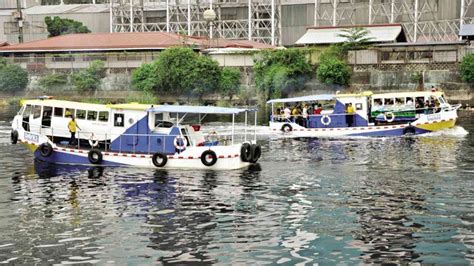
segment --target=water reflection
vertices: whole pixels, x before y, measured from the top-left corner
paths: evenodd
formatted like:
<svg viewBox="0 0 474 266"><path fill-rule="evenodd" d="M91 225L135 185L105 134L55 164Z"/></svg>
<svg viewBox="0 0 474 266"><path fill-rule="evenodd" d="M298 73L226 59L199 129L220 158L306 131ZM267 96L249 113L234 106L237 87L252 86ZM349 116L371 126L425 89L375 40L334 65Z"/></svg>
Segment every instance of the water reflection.
<svg viewBox="0 0 474 266"><path fill-rule="evenodd" d="M262 142L263 157L257 165L238 171L198 171L70 166L58 166L37 161L33 164L31 154L20 146L0 145L2 154L13 154L0 159L0 261L12 264L48 264L71 263L126 264L143 265L176 263L225 264L278 264L291 265L300 263L343 264L422 263L445 264L469 264L474 259L472 205L474 194L472 187L473 159L473 140L454 136L430 136L422 138L333 139L274 139ZM0 135L8 137L7 126L1 125Z"/></svg>

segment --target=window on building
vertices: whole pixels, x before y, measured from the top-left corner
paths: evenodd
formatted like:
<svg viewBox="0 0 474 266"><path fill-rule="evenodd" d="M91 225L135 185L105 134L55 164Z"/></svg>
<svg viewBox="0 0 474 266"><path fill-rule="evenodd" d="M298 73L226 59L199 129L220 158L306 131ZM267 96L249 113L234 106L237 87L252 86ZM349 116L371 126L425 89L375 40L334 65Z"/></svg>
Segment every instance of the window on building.
<svg viewBox="0 0 474 266"><path fill-rule="evenodd" d="M51 58L51 60L54 62L70 62L75 61L75 58L73 56L69 55L56 55Z"/></svg>
<svg viewBox="0 0 474 266"><path fill-rule="evenodd" d="M83 61L93 61L98 60L103 61L107 61L107 56L105 55L84 55L83 57Z"/></svg>

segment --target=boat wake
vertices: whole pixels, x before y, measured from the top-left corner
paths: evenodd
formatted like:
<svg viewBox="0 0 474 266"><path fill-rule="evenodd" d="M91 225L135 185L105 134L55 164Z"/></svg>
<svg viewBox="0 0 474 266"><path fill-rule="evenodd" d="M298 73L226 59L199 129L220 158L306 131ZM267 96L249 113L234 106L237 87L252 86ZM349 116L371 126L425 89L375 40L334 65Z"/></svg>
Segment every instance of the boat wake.
<svg viewBox="0 0 474 266"><path fill-rule="evenodd" d="M438 137L442 136L459 137L463 137L469 134L469 132L462 127L460 126L454 126L454 127L447 129L442 130L434 132L426 133L427 134L418 135L421 137Z"/></svg>

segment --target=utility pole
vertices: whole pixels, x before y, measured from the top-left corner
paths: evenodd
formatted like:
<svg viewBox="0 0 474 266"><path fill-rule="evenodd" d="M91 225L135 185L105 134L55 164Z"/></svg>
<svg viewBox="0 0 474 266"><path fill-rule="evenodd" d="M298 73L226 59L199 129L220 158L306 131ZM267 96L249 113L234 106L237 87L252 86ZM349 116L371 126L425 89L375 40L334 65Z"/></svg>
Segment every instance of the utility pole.
<svg viewBox="0 0 474 266"><path fill-rule="evenodd" d="M21 4L20 0L17 0L17 17L16 17L18 24L19 31L19 35L18 37L19 43L23 43L23 16L21 8Z"/></svg>

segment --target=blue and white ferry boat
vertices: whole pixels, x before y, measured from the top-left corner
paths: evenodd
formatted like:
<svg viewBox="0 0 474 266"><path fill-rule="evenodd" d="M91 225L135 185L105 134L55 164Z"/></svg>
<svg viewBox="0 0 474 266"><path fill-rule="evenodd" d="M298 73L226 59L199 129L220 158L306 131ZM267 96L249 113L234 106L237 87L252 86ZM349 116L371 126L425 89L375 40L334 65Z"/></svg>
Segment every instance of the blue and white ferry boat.
<svg viewBox="0 0 474 266"><path fill-rule="evenodd" d="M281 132L286 135L297 137L328 137L351 136L397 136L421 134L453 127L457 119L457 111L460 105L452 106L445 99L443 92L439 91L427 91L384 93L377 94L367 91L356 94L334 94L314 95L290 98L274 99L266 102L272 106L272 114L270 118L270 131L275 132Z"/></svg>
<svg viewBox="0 0 474 266"><path fill-rule="evenodd" d="M151 167L155 168L230 169L242 168L257 162L261 154L261 148L256 143L255 123L247 129L247 120L249 113L256 119L256 110L250 109L229 108L206 106L197 106L126 104L104 105L47 99L23 100L22 106L12 123L11 140L13 144L20 142L29 146L34 152L35 157L40 160L53 163L85 165L123 166ZM212 130L204 132L200 124L207 114L226 115L232 116L232 130L230 134L224 135ZM70 136L68 124L73 114L80 129L76 134L77 143L69 144ZM235 120L238 115L245 115L245 132L235 132ZM188 123L187 120L192 120L198 123Z"/></svg>

